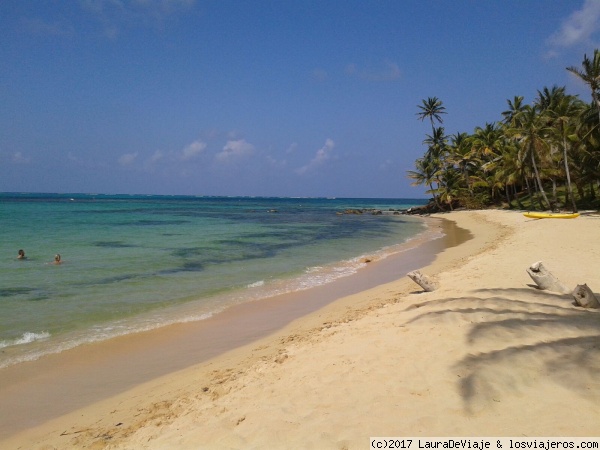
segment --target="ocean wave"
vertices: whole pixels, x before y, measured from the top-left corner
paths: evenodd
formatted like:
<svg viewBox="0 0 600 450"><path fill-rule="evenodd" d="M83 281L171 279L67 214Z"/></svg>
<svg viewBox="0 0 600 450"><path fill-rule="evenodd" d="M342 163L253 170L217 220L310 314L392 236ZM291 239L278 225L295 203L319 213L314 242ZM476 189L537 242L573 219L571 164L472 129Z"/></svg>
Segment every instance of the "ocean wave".
<svg viewBox="0 0 600 450"><path fill-rule="evenodd" d="M48 339L50 337L50 333L46 332L36 333L30 332L26 332L19 338L15 339L11 341L7 341L5 340L0 342L0 348L4 348L13 346L17 345L21 345L31 343L36 341Z"/></svg>
<svg viewBox="0 0 600 450"><path fill-rule="evenodd" d="M360 255L349 259L338 261L332 264L311 266L305 268L304 273L292 279L281 280L253 287L261 287L260 292L256 292L256 299L267 298L289 293L306 290L333 282L341 278L351 276L363 269L372 261L381 261L391 256L403 253L414 249L425 241L437 240L446 236L443 232L425 222L425 227L422 232L408 238L403 242L384 247L369 253Z"/></svg>
<svg viewBox="0 0 600 450"><path fill-rule="evenodd" d="M176 324L180 324L205 320L213 316L213 312L195 314L166 318L154 317L148 320L139 320L134 323L125 322L113 324L106 326L100 326L92 327L91 331L82 336L67 335L60 338L52 346L41 349L36 349L32 351L17 355L0 362L0 369L23 362L34 361L46 355L61 353L82 345L100 342L119 337L149 331ZM47 339L51 336L47 331L42 333L26 333L20 338L10 342L4 341L0 341L0 348L21 344L24 344Z"/></svg>

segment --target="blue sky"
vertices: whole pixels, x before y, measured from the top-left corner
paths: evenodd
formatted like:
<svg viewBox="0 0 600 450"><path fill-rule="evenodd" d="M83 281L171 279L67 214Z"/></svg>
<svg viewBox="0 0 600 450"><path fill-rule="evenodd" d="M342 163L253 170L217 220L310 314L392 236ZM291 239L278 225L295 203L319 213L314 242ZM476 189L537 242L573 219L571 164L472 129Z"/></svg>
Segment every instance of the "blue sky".
<svg viewBox="0 0 600 450"><path fill-rule="evenodd" d="M454 0L346 0L234 0L2 0L0 8L0 191L280 196L425 197L424 189L412 187L406 173L425 150L422 142L431 125L417 120L417 106L424 98L438 96L447 108L444 124L447 133L472 132L475 127L500 120L508 99L521 94L530 103L542 87L560 85L589 102L590 94L565 68L580 65L585 53L592 54L600 35L600 0Z"/></svg>

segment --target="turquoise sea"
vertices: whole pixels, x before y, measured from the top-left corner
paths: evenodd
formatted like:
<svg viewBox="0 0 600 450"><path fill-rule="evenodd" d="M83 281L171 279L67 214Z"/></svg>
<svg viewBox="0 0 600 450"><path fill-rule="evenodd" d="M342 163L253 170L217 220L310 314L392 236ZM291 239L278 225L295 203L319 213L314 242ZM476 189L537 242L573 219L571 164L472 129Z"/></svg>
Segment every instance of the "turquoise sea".
<svg viewBox="0 0 600 450"><path fill-rule="evenodd" d="M102 195L82 194L22 194L0 193L0 368L86 343L159 327L171 323L201 320L234 304L305 289L353 274L365 264L362 260L365 255L383 257L403 250L403 244L427 230L419 218L393 214L392 211L425 203L421 200L399 199L344 199ZM385 214L338 214L348 208L374 208L382 210ZM60 254L63 262L59 265L53 264L55 254ZM25 250L26 259L17 259L18 249Z"/></svg>

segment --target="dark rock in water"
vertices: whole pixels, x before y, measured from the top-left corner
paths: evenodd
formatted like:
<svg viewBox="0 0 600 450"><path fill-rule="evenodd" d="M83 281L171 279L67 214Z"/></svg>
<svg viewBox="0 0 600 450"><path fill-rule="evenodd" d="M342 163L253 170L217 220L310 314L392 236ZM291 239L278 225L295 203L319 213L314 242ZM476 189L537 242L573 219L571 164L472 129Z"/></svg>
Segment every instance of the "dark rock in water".
<svg viewBox="0 0 600 450"><path fill-rule="evenodd" d="M335 215L360 215L364 214L379 215L427 215L442 212L444 212L431 201L429 204L411 207L407 209L393 209L383 210L372 208L350 208L343 211L337 211Z"/></svg>
<svg viewBox="0 0 600 450"><path fill-rule="evenodd" d="M431 203L428 203L430 204L420 206L412 207L408 209L404 212L404 214L415 215L427 215L435 213L440 212L440 210L435 204Z"/></svg>
<svg viewBox="0 0 600 450"><path fill-rule="evenodd" d="M381 210L373 208L363 208L361 209L347 209L342 212L336 212L337 215L351 214L352 215L360 215L369 213L373 215L395 214L399 214L399 212L391 209L385 212Z"/></svg>

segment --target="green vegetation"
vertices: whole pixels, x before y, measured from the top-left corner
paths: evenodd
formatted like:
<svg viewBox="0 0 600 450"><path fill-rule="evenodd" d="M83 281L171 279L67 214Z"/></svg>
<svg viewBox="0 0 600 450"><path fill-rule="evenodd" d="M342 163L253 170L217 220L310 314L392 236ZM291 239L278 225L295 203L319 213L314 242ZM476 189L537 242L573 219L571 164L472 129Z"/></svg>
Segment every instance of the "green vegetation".
<svg viewBox="0 0 600 450"><path fill-rule="evenodd" d="M441 100L434 96L423 101L416 116L422 121L428 120L431 125L431 132L422 143L428 148L423 157L416 160L414 170L407 172L414 185L424 185L428 187L427 193L433 195L428 210L451 210L458 207L477 208L496 206L533 210L557 210L600 209L600 50L596 49L592 60L585 55L581 68L572 67L566 68L587 84L591 91L592 100L589 104L572 95L567 94L565 87L542 88L532 105L524 105L522 95L507 101L508 109L501 113L503 120L476 128L472 134L462 133L447 136L441 124L446 110Z"/></svg>

